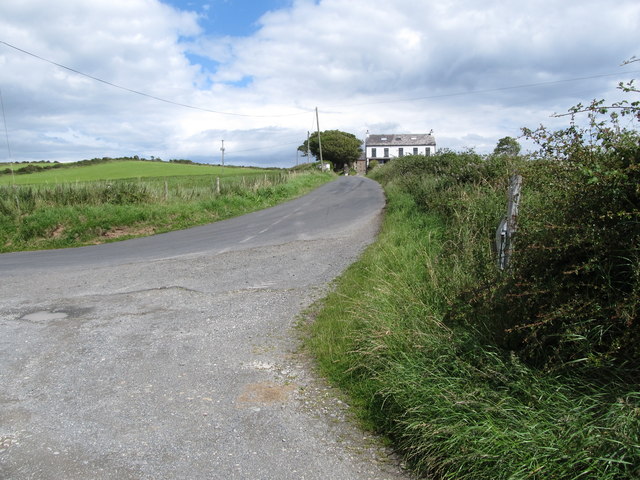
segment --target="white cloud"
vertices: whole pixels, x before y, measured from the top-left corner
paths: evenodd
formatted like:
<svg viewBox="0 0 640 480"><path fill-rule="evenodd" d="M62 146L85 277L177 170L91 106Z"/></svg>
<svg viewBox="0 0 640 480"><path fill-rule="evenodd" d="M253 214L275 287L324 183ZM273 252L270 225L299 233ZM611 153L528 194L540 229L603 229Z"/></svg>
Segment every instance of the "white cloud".
<svg viewBox="0 0 640 480"><path fill-rule="evenodd" d="M181 12L156 0L64 0L2 0L0 6L0 40L85 73L134 90L210 110L240 114L231 116L197 111L163 103L97 82L0 44L0 79L14 159L74 160L96 156L137 155L219 161L219 140L225 138L226 156L245 163L269 162L290 166L295 158L296 139L301 143L314 125L313 107L319 106L321 129L341 129L363 136L366 130L379 133L435 131L439 146L452 148L473 147L490 152L500 136L518 135L520 127L555 122L547 117L580 101L612 94L618 81L629 78L633 66L619 67L620 62L638 53L637 33L640 29L640 5L634 0L621 0L613 3L591 0L558 2L554 0L472 2L468 0L408 0L355 2L350 0L296 0L289 8L268 12L258 22L259 29L249 37L220 36L202 30L197 13ZM620 72L620 77L603 77L567 82L561 80ZM202 66L189 63L202 57ZM536 84L528 88L502 88Z"/></svg>

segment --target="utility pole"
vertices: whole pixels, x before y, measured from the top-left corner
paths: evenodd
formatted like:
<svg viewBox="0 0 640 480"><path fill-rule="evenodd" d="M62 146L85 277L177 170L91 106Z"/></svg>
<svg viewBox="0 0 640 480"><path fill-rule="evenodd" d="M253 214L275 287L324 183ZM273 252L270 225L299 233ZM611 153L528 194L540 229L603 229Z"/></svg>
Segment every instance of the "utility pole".
<svg viewBox="0 0 640 480"><path fill-rule="evenodd" d="M224 140L222 140L222 145L220 151L221 149L221 165L224 166L224 154L225 150L224 145Z"/></svg>
<svg viewBox="0 0 640 480"><path fill-rule="evenodd" d="M318 138L319 146L320 164L321 170L324 168L322 152L321 137L320 133L319 120L318 113L318 109L316 106L316 119Z"/></svg>
<svg viewBox="0 0 640 480"><path fill-rule="evenodd" d="M364 148L365 168L365 173L367 173L369 169L369 159L367 155L367 143L369 135L369 131L367 128L365 139L363 143L364 144Z"/></svg>
<svg viewBox="0 0 640 480"><path fill-rule="evenodd" d="M5 130L6 141L8 153L8 157L11 171L12 180L12 184L15 185L15 177L13 161L12 155L9 138L8 129L6 118L4 103L2 94L2 90L0 88L0 104L2 112L4 128Z"/></svg>

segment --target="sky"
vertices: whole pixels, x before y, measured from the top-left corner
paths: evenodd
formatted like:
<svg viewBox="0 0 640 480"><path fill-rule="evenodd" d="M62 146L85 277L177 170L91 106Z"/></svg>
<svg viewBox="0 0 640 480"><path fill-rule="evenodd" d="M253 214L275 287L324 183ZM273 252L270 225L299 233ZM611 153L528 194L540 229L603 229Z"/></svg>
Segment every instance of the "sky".
<svg viewBox="0 0 640 480"><path fill-rule="evenodd" d="M98 157L140 156L220 164L223 139L225 164L286 167L305 161L296 151L311 131L336 129L349 132L364 140L367 134L433 133L439 148L490 153L501 137L520 137L522 127L563 127L569 119L552 117L576 104L602 98L619 100L618 83L639 77L640 62L622 64L640 53L640 2L634 0L224 0L0 0L0 162L44 160L67 162ZM519 139L526 151L536 148L525 139Z"/></svg>

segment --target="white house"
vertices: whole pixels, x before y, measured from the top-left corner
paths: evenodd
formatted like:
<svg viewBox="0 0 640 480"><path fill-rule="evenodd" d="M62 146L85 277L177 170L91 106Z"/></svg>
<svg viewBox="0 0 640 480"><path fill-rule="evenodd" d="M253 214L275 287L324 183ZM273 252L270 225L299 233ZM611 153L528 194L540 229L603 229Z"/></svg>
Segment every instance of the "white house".
<svg viewBox="0 0 640 480"><path fill-rule="evenodd" d="M377 135L367 135L365 142L365 151L366 165L368 166L371 160L375 160L382 164L394 158L401 157L408 155L431 155L436 153L436 144L435 139L431 133L427 134L399 134Z"/></svg>

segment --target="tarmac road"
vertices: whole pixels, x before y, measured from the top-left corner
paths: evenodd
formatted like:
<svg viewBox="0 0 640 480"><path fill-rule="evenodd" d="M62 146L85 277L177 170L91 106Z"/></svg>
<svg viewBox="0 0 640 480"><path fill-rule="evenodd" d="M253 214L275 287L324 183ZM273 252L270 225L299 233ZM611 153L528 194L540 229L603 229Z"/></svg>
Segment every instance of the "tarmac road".
<svg viewBox="0 0 640 480"><path fill-rule="evenodd" d="M343 177L306 196L274 208L203 227L117 243L83 248L0 255L0 479L279 479L393 479L406 478L387 451L348 421L346 406L311 371L309 360L296 351L300 345L293 328L301 311L326 293L329 282L341 273L376 236L384 195L376 183L361 177Z"/></svg>

